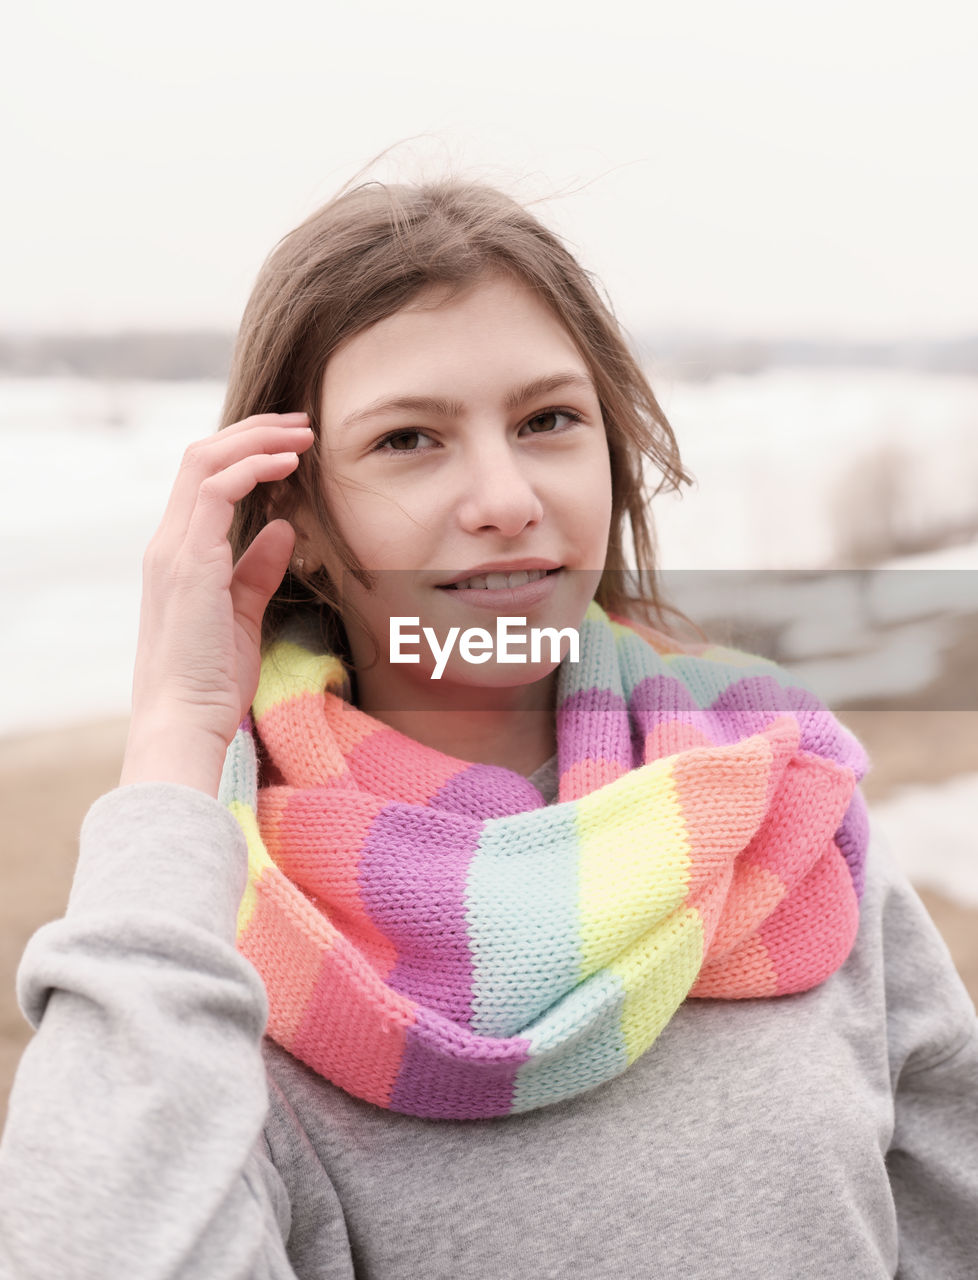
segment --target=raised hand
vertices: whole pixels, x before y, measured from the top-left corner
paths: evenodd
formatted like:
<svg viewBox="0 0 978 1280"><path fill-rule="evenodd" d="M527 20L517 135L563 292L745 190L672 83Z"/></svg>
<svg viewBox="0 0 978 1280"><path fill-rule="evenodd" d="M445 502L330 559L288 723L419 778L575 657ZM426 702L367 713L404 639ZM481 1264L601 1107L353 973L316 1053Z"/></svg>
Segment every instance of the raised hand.
<svg viewBox="0 0 978 1280"><path fill-rule="evenodd" d="M255 415L187 447L164 516L145 553L139 635L133 685L133 707L121 784L143 781L180 781L216 795L226 748L253 699L259 675L261 621L267 603L282 579L294 547L295 535L290 523L276 519L262 529L235 566L227 537L236 503L260 483L283 480L298 466L298 455L314 441L306 413Z"/></svg>

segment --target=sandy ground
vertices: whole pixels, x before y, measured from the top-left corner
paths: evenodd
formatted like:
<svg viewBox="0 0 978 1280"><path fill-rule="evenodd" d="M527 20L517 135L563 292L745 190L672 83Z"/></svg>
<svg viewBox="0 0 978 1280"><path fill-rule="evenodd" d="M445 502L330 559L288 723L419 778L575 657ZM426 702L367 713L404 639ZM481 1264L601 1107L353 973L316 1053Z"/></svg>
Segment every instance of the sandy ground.
<svg viewBox="0 0 978 1280"><path fill-rule="evenodd" d="M71 881L79 825L90 803L117 782L126 729L125 721L115 721L0 740L0 778L3 892L0 896L0 1117L5 1114L7 1096L17 1061L30 1035L14 998L14 971L28 938L42 923L62 915ZM978 771L978 711L901 710L842 712L842 716L866 744L875 765L864 786L871 804L904 783L942 780L960 773ZM978 913L926 891L921 895L943 934L973 998L978 1002Z"/></svg>

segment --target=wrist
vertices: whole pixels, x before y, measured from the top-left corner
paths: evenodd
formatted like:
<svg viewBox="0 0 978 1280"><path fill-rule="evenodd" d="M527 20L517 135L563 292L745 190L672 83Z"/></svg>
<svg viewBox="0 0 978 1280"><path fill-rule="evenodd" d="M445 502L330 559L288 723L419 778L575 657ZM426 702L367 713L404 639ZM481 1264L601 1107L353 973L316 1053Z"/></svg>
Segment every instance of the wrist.
<svg viewBox="0 0 978 1280"><path fill-rule="evenodd" d="M190 727L184 722L164 717L134 716L130 724L119 786L142 782L172 782L190 786L217 798L227 745L222 736L214 731L197 727Z"/></svg>

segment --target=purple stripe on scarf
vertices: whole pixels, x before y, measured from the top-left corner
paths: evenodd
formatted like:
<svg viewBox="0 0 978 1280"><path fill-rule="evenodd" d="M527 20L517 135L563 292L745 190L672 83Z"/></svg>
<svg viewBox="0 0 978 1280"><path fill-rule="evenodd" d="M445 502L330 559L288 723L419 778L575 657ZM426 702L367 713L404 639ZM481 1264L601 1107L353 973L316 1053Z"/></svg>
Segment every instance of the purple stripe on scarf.
<svg viewBox="0 0 978 1280"><path fill-rule="evenodd" d="M395 990L461 1024L468 1025L472 1014L472 964L465 927L465 888L469 865L480 839L481 823L465 817L395 802L380 812L370 827L360 859L359 890L366 911L397 950L398 960L386 981Z"/></svg>
<svg viewBox="0 0 978 1280"><path fill-rule="evenodd" d="M825 757L851 769L858 781L865 775L868 765L866 753L861 743L832 713L814 694L796 687L788 691L790 704L797 714L801 729L800 745L803 749Z"/></svg>
<svg viewBox="0 0 978 1280"><path fill-rule="evenodd" d="M492 765L472 764L447 780L428 802L437 809L481 819L506 816L542 807L544 802L538 791L526 778L507 768Z"/></svg>
<svg viewBox="0 0 978 1280"><path fill-rule="evenodd" d="M865 858L869 837L869 823L865 800L858 788L854 793L851 802L835 835L835 840L847 863L857 897L861 900L865 887Z"/></svg>
<svg viewBox="0 0 978 1280"><path fill-rule="evenodd" d="M865 772L866 762L865 754L856 740L813 693L797 686L783 687L771 676L754 676L737 682L725 690L711 706L710 712L720 717L735 741L738 735L758 732L771 722L775 716L787 710L795 713L800 727L800 748L832 760L853 770L858 780Z"/></svg>
<svg viewBox="0 0 978 1280"><path fill-rule="evenodd" d="M557 735L560 746L559 768L562 775L572 766L585 760L605 760L619 765L626 771L633 767L631 732L625 702L621 695L606 689L587 689L572 694L565 699L557 710ZM642 763L641 756L635 763Z"/></svg>
<svg viewBox="0 0 978 1280"><path fill-rule="evenodd" d="M706 733L710 733L709 726L688 689L673 676L657 675L640 680L633 689L630 699L630 711L639 741L643 743L647 734L664 723L681 723L695 727Z"/></svg>
<svg viewBox="0 0 978 1280"><path fill-rule="evenodd" d="M712 700L708 708L699 708L690 692L675 676L658 676L647 678L636 685L631 698L632 715L643 736L662 724L678 722L694 726L717 745L728 745L763 730L780 714L792 712L800 723L800 749L821 755L853 770L858 779L866 770L866 757L860 745L812 692L795 686L784 688L773 676L747 676L730 684Z"/></svg>
<svg viewBox="0 0 978 1280"><path fill-rule="evenodd" d="M530 1042L521 1038L492 1042L444 1025L440 1020L433 1019L427 1010L419 1009L416 1024L407 1029L403 1056L390 1103L391 1108L402 1113L437 1119L474 1119L507 1115L511 1112L516 1076L520 1067L530 1057ZM434 1047L448 1032L459 1049L472 1051L472 1059L459 1061Z"/></svg>

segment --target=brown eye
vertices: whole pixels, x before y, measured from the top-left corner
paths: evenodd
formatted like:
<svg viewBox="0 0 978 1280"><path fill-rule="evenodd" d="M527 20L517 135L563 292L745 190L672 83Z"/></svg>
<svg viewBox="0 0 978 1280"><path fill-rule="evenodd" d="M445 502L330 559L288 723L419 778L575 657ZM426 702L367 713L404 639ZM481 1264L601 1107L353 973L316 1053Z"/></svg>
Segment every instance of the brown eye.
<svg viewBox="0 0 978 1280"><path fill-rule="evenodd" d="M405 432L398 435L393 436L388 439L388 444L394 449L400 451L409 451L416 448L420 432Z"/></svg>
<svg viewBox="0 0 978 1280"><path fill-rule="evenodd" d="M417 452L427 452L424 442L430 442L430 437L419 430L404 430L397 432L393 432L381 439L375 447L378 452L400 452L404 453Z"/></svg>
<svg viewBox="0 0 978 1280"><path fill-rule="evenodd" d="M565 410L550 409L537 414L526 421L525 426L532 434L547 434L566 430L568 426L581 421L581 415L573 411Z"/></svg>
<svg viewBox="0 0 978 1280"><path fill-rule="evenodd" d="M555 420L560 416L556 411L549 411L531 418L527 423L528 428L535 433L542 433L552 430L556 424Z"/></svg>

